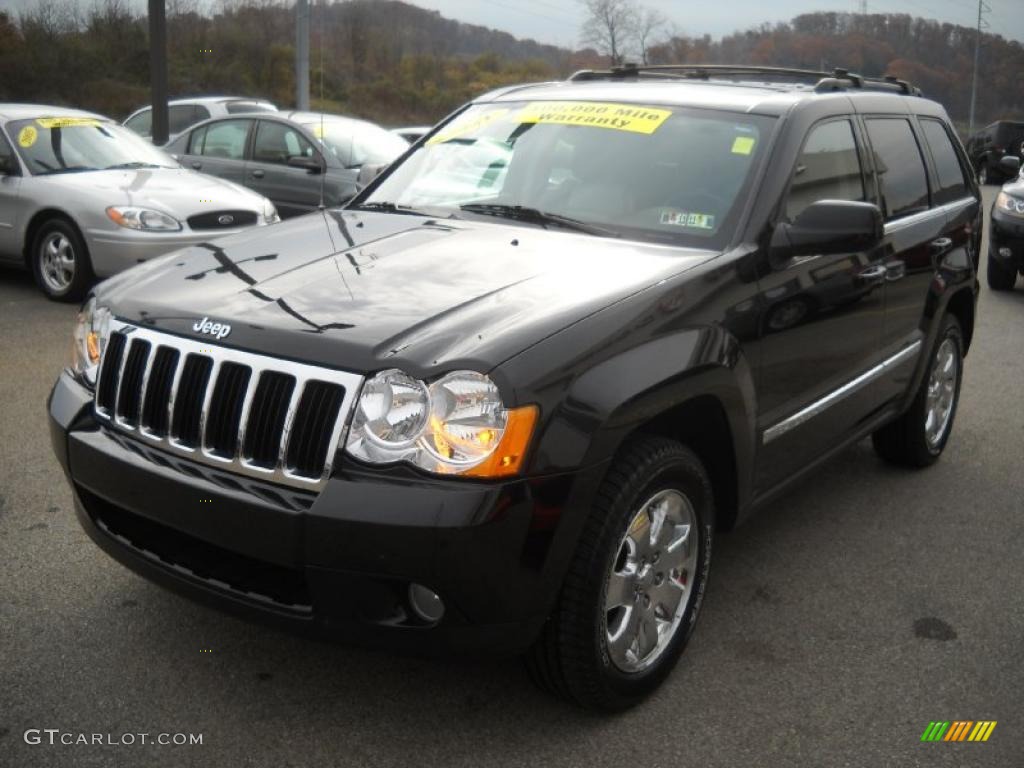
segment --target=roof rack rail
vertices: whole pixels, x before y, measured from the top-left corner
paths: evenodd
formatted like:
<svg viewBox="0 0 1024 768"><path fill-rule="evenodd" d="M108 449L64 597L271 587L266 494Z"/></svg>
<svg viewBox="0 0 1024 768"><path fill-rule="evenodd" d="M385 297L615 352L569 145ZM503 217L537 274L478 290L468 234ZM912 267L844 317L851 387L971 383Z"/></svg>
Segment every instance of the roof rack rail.
<svg viewBox="0 0 1024 768"><path fill-rule="evenodd" d="M859 75L843 68L835 68L830 72L793 68L750 65L689 64L640 65L633 63L626 63L606 70L580 70L569 77L570 81L634 78L722 79L747 75L760 75L766 78L786 80L803 79L812 83L815 92L827 92L852 88L865 90L894 91L909 95L921 96L921 90L905 81L892 76L881 78L870 78Z"/></svg>

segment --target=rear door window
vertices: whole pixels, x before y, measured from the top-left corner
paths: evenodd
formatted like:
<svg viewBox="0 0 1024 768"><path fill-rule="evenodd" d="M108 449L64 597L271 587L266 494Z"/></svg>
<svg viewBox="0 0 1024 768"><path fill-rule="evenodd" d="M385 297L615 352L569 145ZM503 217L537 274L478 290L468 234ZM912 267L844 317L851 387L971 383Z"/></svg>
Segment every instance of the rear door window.
<svg viewBox="0 0 1024 768"><path fill-rule="evenodd" d="M233 160L244 160L246 142L252 121L243 119L232 119L209 124L206 128L199 152L193 146L193 154L199 154L209 157Z"/></svg>
<svg viewBox="0 0 1024 768"><path fill-rule="evenodd" d="M921 124L925 138L931 152L938 178L938 188L934 194L934 203L938 205L958 200L968 195L968 185L958 156L947 130L941 121L933 119L921 119Z"/></svg>
<svg viewBox="0 0 1024 768"><path fill-rule="evenodd" d="M144 136L149 136L151 132L152 112L147 108L127 120L125 126L137 134Z"/></svg>
<svg viewBox="0 0 1024 768"><path fill-rule="evenodd" d="M174 105L169 107L169 133L173 135L182 132L194 123L194 117L195 111L193 105Z"/></svg>
<svg viewBox="0 0 1024 768"><path fill-rule="evenodd" d="M926 166L908 118L868 118L866 122L868 134L872 147L875 170L878 176L884 214L887 222L929 209L929 193Z"/></svg>
<svg viewBox="0 0 1024 768"><path fill-rule="evenodd" d="M823 123L812 128L795 167L786 208L786 216L791 222L810 204L819 200L839 200L862 201L866 200L861 163L852 124L847 118Z"/></svg>

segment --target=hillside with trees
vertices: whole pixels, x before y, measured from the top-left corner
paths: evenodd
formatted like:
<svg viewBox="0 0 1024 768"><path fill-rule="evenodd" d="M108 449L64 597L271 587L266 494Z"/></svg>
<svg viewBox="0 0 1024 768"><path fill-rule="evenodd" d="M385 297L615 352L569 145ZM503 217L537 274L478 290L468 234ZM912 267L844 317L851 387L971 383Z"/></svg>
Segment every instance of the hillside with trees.
<svg viewBox="0 0 1024 768"><path fill-rule="evenodd" d="M453 20L398 0L347 0L333 3L312 3L311 78L313 104L329 111L365 117L385 123L432 122L479 93L504 84L559 78L579 68L608 65L612 51L598 26L583 24L579 34L593 47L571 51ZM919 84L927 95L942 101L960 124L967 122L975 31L964 27L895 14L814 13L716 39L667 33L664 19L637 5L623 28L625 36L615 39L615 58L664 62L748 63L813 68L845 67L869 75L893 74ZM0 101L29 101L79 106L120 118L148 101L148 30L146 19L123 0L91 0L88 5L70 0L41 0L36 7L16 15L0 11ZM268 97L285 108L294 104L294 8L284 0L220 0L213 11L203 11L196 0L171 0L168 4L169 76L172 95L223 93ZM1024 45L987 33L983 39L976 123L1004 117L1024 117Z"/></svg>

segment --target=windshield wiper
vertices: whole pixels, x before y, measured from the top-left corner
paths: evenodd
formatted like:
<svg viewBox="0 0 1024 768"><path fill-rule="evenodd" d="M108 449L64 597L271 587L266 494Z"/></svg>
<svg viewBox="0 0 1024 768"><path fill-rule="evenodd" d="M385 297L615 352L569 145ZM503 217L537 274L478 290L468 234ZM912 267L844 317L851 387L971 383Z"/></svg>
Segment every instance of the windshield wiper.
<svg viewBox="0 0 1024 768"><path fill-rule="evenodd" d="M408 206L399 206L392 202L369 202L350 207L353 210L366 210L413 215L418 215L427 216L431 214L416 209Z"/></svg>
<svg viewBox="0 0 1024 768"><path fill-rule="evenodd" d="M104 168L103 170L126 169L157 168L164 167L154 163L134 161L131 162L128 162L111 165Z"/></svg>
<svg viewBox="0 0 1024 768"><path fill-rule="evenodd" d="M459 206L461 210L468 212L542 224L552 224L565 228L600 236L611 237L621 237L620 233L614 230L555 213L542 211L536 208L518 205L487 203L468 203Z"/></svg>

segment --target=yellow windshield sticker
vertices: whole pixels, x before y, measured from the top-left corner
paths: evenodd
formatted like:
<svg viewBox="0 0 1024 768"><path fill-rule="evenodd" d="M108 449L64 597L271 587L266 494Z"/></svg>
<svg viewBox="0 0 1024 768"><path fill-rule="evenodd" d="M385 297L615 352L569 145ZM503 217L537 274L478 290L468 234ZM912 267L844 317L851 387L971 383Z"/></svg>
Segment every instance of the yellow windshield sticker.
<svg viewBox="0 0 1024 768"><path fill-rule="evenodd" d="M42 127L48 129L55 129L82 126L100 126L100 121L93 118L75 117L64 117L60 118L40 118L36 119L36 123Z"/></svg>
<svg viewBox="0 0 1024 768"><path fill-rule="evenodd" d="M491 110L471 119L461 119L457 118L455 122L441 130L438 134L432 137L426 144L430 145L445 142L464 135L477 133L487 126L508 114L511 110L504 108Z"/></svg>
<svg viewBox="0 0 1024 768"><path fill-rule="evenodd" d="M733 154L746 155L750 155L756 143L754 137L738 136L734 140L731 150Z"/></svg>
<svg viewBox="0 0 1024 768"><path fill-rule="evenodd" d="M19 131L17 139L20 146L27 149L34 145L38 137L38 132L33 126L29 125L24 127Z"/></svg>
<svg viewBox="0 0 1024 768"><path fill-rule="evenodd" d="M669 110L652 108L626 104L591 102L557 101L555 102L533 102L524 107L517 117L520 123L575 125L590 127L597 127L652 135L673 113Z"/></svg>

